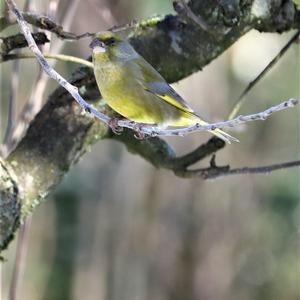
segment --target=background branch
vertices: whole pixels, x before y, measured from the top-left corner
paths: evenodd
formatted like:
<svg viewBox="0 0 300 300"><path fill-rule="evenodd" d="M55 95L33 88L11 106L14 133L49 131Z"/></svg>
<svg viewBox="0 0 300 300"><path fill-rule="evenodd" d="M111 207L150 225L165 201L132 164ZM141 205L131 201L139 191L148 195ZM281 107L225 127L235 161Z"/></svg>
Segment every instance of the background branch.
<svg viewBox="0 0 300 300"><path fill-rule="evenodd" d="M3 55L7 54L11 51L15 49L18 49L23 48L28 46L28 44L23 34L17 34L15 35L0 39L0 54ZM37 45L42 45L49 42L49 40L46 35L46 34L42 32L32 33L33 38L35 41Z"/></svg>
<svg viewBox="0 0 300 300"><path fill-rule="evenodd" d="M126 133L119 136L113 135L112 138L125 144L129 152L140 155L141 156L157 168L163 168L173 171L175 175L184 178L191 178L214 179L227 176L238 175L261 174L267 174L276 171L300 166L300 160L257 167L249 167L235 168L231 169L229 165L225 166L217 166L215 160L215 153L224 148L225 142L215 137L211 138L208 142L200 146L193 151L183 156L177 157L174 151L163 141L157 138L152 138L148 140L135 142L130 131L127 131ZM191 170L190 167L207 157L212 156L209 167Z"/></svg>
<svg viewBox="0 0 300 300"><path fill-rule="evenodd" d="M298 40L300 33L299 29L292 37L288 42L279 52L272 60L259 74L256 78L249 83L245 89L241 94L237 100L229 116L229 120L235 117L239 111L243 104L245 100L245 97L256 84L261 79L262 79L265 74L274 66L287 51L291 46L294 43Z"/></svg>
<svg viewBox="0 0 300 300"><path fill-rule="evenodd" d="M59 60L59 61L70 62L80 64L86 66L90 68L93 68L93 64L89 61L82 59L78 57L68 55L56 54L47 53L43 53L44 58ZM1 57L0 62L4 62L12 60L27 59L33 59L37 58L32 54L28 53L18 53L16 54L8 54Z"/></svg>
<svg viewBox="0 0 300 300"><path fill-rule="evenodd" d="M5 145L4 150L5 153L9 153L13 149L24 133L29 123L40 109L44 101L43 96L50 78L44 71L42 67L40 68L33 86L36 87L32 90L28 100L21 113L17 123ZM62 23L65 28L69 28L73 21L74 17L79 1L80 0L72 0L70 7L66 12L67 13L63 16ZM51 32L50 37L50 43L43 46L42 50L45 52L52 52L51 56L54 57L55 53L59 53L62 48L64 44L64 40L58 40L56 39L53 43L53 35ZM50 17L54 19L59 1L51 0L49 6L48 13ZM59 56L61 54L57 54L56 59L62 59L66 61L71 58L64 55ZM79 58L74 58L71 60L80 60L84 64L89 62L81 60ZM49 62L49 66L53 66L55 62Z"/></svg>

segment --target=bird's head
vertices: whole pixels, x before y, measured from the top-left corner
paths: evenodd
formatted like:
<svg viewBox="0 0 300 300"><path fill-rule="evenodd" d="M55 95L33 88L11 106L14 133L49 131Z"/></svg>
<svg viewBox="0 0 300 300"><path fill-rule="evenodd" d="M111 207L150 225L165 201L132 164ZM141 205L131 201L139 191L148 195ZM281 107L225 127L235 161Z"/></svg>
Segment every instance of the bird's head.
<svg viewBox="0 0 300 300"><path fill-rule="evenodd" d="M104 31L96 34L95 35L92 41L89 45L93 52L93 57L102 62L102 63L111 61L122 60L127 60L137 55L137 54L128 41L124 39L118 34L114 32L108 31Z"/></svg>

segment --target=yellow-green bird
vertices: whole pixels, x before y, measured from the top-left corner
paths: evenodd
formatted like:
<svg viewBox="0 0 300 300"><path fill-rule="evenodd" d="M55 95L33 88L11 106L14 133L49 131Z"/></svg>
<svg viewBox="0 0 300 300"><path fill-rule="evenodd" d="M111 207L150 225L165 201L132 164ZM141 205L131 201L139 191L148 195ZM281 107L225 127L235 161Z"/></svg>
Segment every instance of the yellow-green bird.
<svg viewBox="0 0 300 300"><path fill-rule="evenodd" d="M93 51L94 74L100 91L107 104L115 111L124 117L135 122L145 124L152 124L162 128L173 127L186 127L198 123L202 125L208 124L200 118L185 101L145 59L136 52L129 42L116 33L109 31L105 31L96 34L90 45ZM214 134L227 142L236 141L236 139L220 129L210 131Z"/></svg>

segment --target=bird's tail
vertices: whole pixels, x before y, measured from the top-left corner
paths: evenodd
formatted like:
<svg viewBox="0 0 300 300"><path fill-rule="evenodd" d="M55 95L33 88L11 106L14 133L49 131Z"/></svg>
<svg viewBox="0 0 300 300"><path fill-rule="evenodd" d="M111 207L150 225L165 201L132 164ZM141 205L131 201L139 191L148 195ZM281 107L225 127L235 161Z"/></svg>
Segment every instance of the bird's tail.
<svg viewBox="0 0 300 300"><path fill-rule="evenodd" d="M217 129L211 130L208 131L210 132L216 136L223 140L229 144L231 144L231 142L239 142L239 140L229 134L218 128ZM208 125L208 123L200 119L199 118L198 123L201 125Z"/></svg>
<svg viewBox="0 0 300 300"><path fill-rule="evenodd" d="M226 142L230 144L232 142L239 142L239 140L225 132L220 129L214 129L216 130L211 130L210 132Z"/></svg>
<svg viewBox="0 0 300 300"><path fill-rule="evenodd" d="M176 123L172 122L172 126L178 127L195 125L197 123L201 125L206 125L210 124L202 120L200 116L193 112L186 112L186 114ZM239 142L239 140L220 129L217 128L213 130L209 130L209 132L210 132L226 142L230 144L232 142Z"/></svg>
<svg viewBox="0 0 300 300"><path fill-rule="evenodd" d="M230 144L232 142L239 142L239 140L227 133L222 130L217 128L218 129L210 130L208 131L210 132L221 139ZM187 121L197 123L201 125L208 125L208 123L202 120L197 114L193 113L192 112L188 118L189 120Z"/></svg>

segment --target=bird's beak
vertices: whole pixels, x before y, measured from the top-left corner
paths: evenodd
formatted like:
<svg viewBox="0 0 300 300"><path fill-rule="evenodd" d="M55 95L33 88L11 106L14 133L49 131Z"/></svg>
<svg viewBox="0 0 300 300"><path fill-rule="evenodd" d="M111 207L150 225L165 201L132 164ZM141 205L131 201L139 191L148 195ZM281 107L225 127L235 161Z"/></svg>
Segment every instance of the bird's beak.
<svg viewBox="0 0 300 300"><path fill-rule="evenodd" d="M95 53L102 53L106 52L106 50L105 46L103 42L97 38L94 39L93 39L89 46L89 47L94 50L92 51Z"/></svg>

